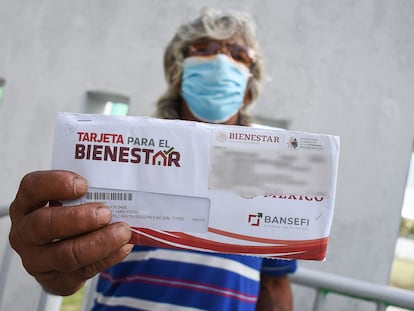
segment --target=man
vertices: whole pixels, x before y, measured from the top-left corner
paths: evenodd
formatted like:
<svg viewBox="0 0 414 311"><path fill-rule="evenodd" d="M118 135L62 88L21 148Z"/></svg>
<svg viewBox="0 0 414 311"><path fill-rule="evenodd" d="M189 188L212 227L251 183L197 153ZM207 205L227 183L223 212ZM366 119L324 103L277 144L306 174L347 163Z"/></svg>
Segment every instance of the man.
<svg viewBox="0 0 414 311"><path fill-rule="evenodd" d="M9 242L21 256L24 266L49 292L61 295L68 295L79 289L87 279L102 271L97 288L97 299L93 310L292 310L292 296L287 274L296 270L296 261L264 259L257 257L174 250L128 245L131 234L129 227L122 223L109 224L111 216L109 209L98 202L62 208L56 201L76 199L87 191L86 181L75 173L59 171L32 172L23 178L16 198L9 209L12 222ZM200 17L181 26L166 49L164 60L165 73L169 90L158 100L156 115L162 118L174 118L232 125L248 125L247 108L258 95L258 84L262 76L262 65L254 25L248 16L240 13L223 13L211 10L204 10Z"/></svg>

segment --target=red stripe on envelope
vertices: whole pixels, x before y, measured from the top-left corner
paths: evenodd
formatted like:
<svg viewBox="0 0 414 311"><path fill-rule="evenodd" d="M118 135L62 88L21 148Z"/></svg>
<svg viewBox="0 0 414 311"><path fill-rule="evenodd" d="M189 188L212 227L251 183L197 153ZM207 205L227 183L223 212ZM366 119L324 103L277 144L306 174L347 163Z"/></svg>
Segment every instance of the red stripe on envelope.
<svg viewBox="0 0 414 311"><path fill-rule="evenodd" d="M133 227L133 234L130 242L135 244L180 249L191 249L201 251L228 253L283 258L317 260L324 260L326 253L328 239L327 237L309 240L279 240L253 237L244 235L237 234L213 228L208 228L210 233L231 238L234 243L227 243L214 241L189 234L180 232L159 231L146 228L141 228ZM255 245L244 245L246 241L255 243Z"/></svg>

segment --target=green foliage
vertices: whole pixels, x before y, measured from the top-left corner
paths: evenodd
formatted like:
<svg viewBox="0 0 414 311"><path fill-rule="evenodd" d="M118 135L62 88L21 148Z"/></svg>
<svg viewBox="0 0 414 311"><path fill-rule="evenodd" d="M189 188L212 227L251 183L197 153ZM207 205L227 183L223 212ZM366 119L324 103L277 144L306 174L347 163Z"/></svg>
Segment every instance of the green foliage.
<svg viewBox="0 0 414 311"><path fill-rule="evenodd" d="M414 263L412 260L399 258L394 258L391 274L390 281L390 286L397 287L409 290L414 291Z"/></svg>
<svg viewBox="0 0 414 311"><path fill-rule="evenodd" d="M81 309L81 305L84 292L84 286L83 288L72 295L68 296L64 298L62 303L61 310L59 311L78 311Z"/></svg>
<svg viewBox="0 0 414 311"><path fill-rule="evenodd" d="M413 219L403 218L401 219L400 232L400 236L405 237L414 237L414 221Z"/></svg>

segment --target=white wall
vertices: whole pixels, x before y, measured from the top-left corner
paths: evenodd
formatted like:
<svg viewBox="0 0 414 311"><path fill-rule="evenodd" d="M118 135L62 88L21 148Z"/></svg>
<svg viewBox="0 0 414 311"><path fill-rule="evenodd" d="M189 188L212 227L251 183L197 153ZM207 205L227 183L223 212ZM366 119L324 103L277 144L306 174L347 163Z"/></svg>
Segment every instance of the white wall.
<svg viewBox="0 0 414 311"><path fill-rule="evenodd" d="M0 78L6 79L4 99L0 109L0 206L13 200L20 179L26 172L37 169L48 169L50 165L55 111L81 112L86 90L106 90L130 96L132 104L130 112L134 115L150 115L153 110L153 103L165 87L162 70L163 48L181 22L197 13L201 7L236 8L250 12L257 22L269 81L264 84L263 93L254 110L255 114L290 120L290 129L338 135L342 138L336 208L326 262L301 262L300 265L383 284L388 283L395 242L398 232L403 194L414 135L414 35L414 2L409 0L333 0L302 1L298 0L179 1L41 0L2 0L0 14ZM310 310L309 292L295 287L295 305L297 310ZM369 310L365 304L340 300L341 308L336 305L335 310ZM9 223L2 219L0 228L5 244ZM15 269L19 269L19 261L15 260Z"/></svg>

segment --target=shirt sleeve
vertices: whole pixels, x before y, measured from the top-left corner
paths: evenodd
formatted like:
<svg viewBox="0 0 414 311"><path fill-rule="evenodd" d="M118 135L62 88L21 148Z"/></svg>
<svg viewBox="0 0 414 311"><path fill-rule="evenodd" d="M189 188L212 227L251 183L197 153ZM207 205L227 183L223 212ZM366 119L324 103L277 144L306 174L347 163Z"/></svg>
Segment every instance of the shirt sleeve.
<svg viewBox="0 0 414 311"><path fill-rule="evenodd" d="M296 271L297 267L297 261L295 260L288 260L276 259L264 258L262 264L262 266L261 273L266 275L273 276L283 276L290 273L294 273Z"/></svg>

